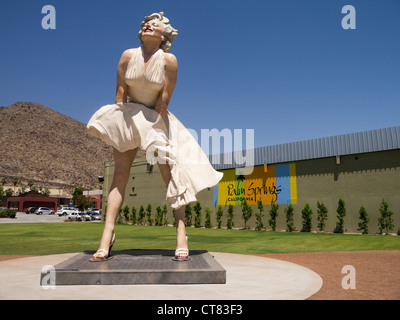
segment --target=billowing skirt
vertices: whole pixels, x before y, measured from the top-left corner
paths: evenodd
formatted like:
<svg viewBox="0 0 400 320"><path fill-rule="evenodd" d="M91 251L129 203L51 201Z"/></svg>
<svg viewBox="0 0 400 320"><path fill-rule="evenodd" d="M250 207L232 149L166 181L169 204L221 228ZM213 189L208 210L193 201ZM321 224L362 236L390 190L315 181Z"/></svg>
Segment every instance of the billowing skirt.
<svg viewBox="0 0 400 320"><path fill-rule="evenodd" d="M108 105L102 107L91 118L87 126L88 134L101 139L107 144L122 152L139 148L146 151L146 160L152 164L157 162L161 164L169 164L171 171L171 178L167 188L166 198L172 208L177 209L196 200L196 195L199 191L216 185L221 179L223 174L215 170L210 163L208 158L192 135L172 113L167 110L167 116L163 119L156 110L137 103L128 102Z"/></svg>

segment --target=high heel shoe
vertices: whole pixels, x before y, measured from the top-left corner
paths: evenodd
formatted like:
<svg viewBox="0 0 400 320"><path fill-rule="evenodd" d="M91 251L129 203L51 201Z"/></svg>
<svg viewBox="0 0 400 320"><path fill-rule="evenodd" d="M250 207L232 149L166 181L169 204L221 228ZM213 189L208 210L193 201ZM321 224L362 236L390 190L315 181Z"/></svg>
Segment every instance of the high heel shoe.
<svg viewBox="0 0 400 320"><path fill-rule="evenodd" d="M175 255L173 259L172 257L172 260L177 261L189 261L190 259L189 253L189 249L185 248L179 248L175 250ZM186 235L186 241L188 244L188 238Z"/></svg>
<svg viewBox="0 0 400 320"><path fill-rule="evenodd" d="M108 252L104 249L98 249L95 254L94 253L91 259L88 260L91 262L98 262L107 261L113 258L114 256L111 255L112 248L115 242L115 233L113 233L112 240L111 240Z"/></svg>

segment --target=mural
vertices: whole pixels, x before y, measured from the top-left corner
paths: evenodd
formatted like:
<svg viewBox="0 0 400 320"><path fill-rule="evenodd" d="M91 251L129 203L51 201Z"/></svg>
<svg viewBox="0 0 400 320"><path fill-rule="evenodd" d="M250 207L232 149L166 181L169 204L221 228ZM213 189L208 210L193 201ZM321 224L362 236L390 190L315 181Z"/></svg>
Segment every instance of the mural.
<svg viewBox="0 0 400 320"><path fill-rule="evenodd" d="M260 199L264 205L273 203L282 204L297 204L296 164L292 164L272 165L255 167L252 173L248 175L235 175L235 169L223 170L224 176L216 188L214 186L214 203L220 205L241 205L244 198L246 199L248 204L255 205Z"/></svg>

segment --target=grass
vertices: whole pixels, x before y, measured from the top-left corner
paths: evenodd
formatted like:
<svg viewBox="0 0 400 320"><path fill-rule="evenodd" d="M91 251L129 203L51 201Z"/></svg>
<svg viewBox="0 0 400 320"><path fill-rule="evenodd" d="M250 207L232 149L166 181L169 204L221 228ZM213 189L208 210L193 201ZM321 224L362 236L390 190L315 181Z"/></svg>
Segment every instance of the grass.
<svg viewBox="0 0 400 320"><path fill-rule="evenodd" d="M300 252L355 251L364 250L400 250L400 236L361 235L345 234L332 234L268 232L249 230L203 229L187 228L190 250L209 250L207 251L247 254L287 253ZM100 223L38 223L16 224L0 224L0 255L42 255L78 252L86 250L97 250L102 231L104 225ZM160 227L117 225L115 250L142 249L175 249L176 234L174 228L168 227Z"/></svg>

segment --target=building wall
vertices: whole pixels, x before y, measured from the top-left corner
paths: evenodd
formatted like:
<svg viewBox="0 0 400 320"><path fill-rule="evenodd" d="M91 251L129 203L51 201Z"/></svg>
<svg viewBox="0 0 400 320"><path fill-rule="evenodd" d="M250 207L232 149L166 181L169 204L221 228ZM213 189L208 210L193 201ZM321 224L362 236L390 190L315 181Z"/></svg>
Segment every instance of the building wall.
<svg viewBox="0 0 400 320"><path fill-rule="evenodd" d="M344 227L346 232L358 232L359 210L361 206L365 207L370 219L369 228L370 233L375 233L379 231L378 224L379 206L383 198L388 202L389 210L395 212L393 216L395 226L394 233L400 226L400 150L396 150L340 156L340 164L337 164L337 158L333 157L300 161L288 164L268 165L273 171L277 168L287 165L295 169L295 177L288 173L283 186L279 184L278 176L275 172L276 188L285 191L284 184L287 190L282 198L282 193L277 195L277 201L279 208L277 222L277 230L285 230L286 226L284 209L290 202L293 206L295 226L297 230L301 230L302 224L301 211L308 202L313 211L313 230L317 230L317 201L323 202L328 209L325 231L332 232L336 226L338 201L341 197L345 201L347 213L345 219ZM234 205L235 227L242 227L244 223L241 218L242 214L240 205ZM223 180L218 187L219 204L223 205L220 192L227 192ZM268 211L271 205L264 205L264 224L270 229L267 223L269 216ZM253 204L253 215L248 224L252 228L256 226L254 214L259 209ZM269 174L260 170L259 180ZM234 169L223 170L230 176ZM253 191L245 188L250 198ZM284 177L280 175L279 180L284 181ZM255 203L250 199L249 203Z"/></svg>
<svg viewBox="0 0 400 320"><path fill-rule="evenodd" d="M304 206L305 202L309 202L314 212L314 226L317 227L316 215L317 211L316 205L317 201L323 202L328 209L328 217L326 230L332 231L337 223L336 212L339 197L345 201L347 213L344 226L348 232L357 232L360 206L364 206L369 215L370 221L369 226L370 232L378 232L379 206L383 198L388 202L390 210L394 212L396 231L400 224L400 150L385 151L344 156L340 156L340 164L336 164L336 157L304 161L297 163L298 203L296 208L299 213Z"/></svg>
<svg viewBox="0 0 400 320"><path fill-rule="evenodd" d="M370 220L369 227L370 233L378 233L379 206L383 198L388 202L390 210L394 212L393 218L395 227L394 232L400 227L400 149L394 150L343 156L338 159L334 157L323 158L255 167L251 175L242 177L235 175L235 169L222 170L224 177L217 187L199 193L198 198L203 208L203 223L206 207L213 209L212 220L212 225L216 227L215 213L218 208L217 204L222 206L224 213L221 226L226 227L226 216L228 205L232 204L234 208L234 228L242 228L244 225L240 203L242 198L246 197L253 208L253 215L247 224L251 228L255 228L256 220L254 214L258 209L255 204L257 200L262 199L264 206L264 214L263 222L269 231L268 225L270 202L275 200L279 205L277 224L277 230L285 230L286 226L284 209L290 202L294 208L294 220L296 229L300 230L302 226L301 211L307 201L313 210L313 230L317 230L317 201L323 202L328 209L328 217L325 230L329 232L333 231L337 223L336 210L339 198L345 200L347 213L345 219L344 227L346 232L357 232L360 206L366 207ZM134 206L139 210L140 205L147 207L148 203L152 203L154 216L156 206L166 204L165 195L167 189L156 165L150 173L145 159L137 159L132 166L130 178L125 193L125 201L123 205ZM113 170L113 164L107 164L105 168L104 183L103 208L106 204L108 192L111 185ZM169 207L169 223L173 222L172 211ZM257 189L258 192L256 199L253 199Z"/></svg>

